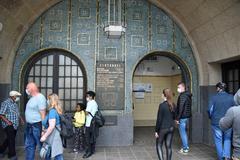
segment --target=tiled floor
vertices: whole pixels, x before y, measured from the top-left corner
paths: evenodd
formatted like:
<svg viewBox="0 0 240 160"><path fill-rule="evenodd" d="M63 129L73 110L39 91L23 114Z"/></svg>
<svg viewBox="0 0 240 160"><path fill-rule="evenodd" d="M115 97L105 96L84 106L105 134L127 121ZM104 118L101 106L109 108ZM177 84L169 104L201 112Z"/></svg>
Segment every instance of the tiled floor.
<svg viewBox="0 0 240 160"><path fill-rule="evenodd" d="M154 131L152 127L137 127L139 128L135 128L135 136L134 134L135 139L134 144L133 146L117 147L97 147L96 152L92 157L91 157L87 159L94 160L158 160L156 152L155 147ZM216 160L216 156L214 148L201 144L190 144L190 152L186 155L182 155L178 153L180 141L178 137L179 137L177 132L174 133L176 133L174 137L173 148L173 155L172 160ZM82 158L83 153L76 154L74 153L70 153L71 149L66 149L64 152L64 159L67 160L81 160ZM20 160L24 160L24 153L23 148L18 147L17 152L18 155Z"/></svg>

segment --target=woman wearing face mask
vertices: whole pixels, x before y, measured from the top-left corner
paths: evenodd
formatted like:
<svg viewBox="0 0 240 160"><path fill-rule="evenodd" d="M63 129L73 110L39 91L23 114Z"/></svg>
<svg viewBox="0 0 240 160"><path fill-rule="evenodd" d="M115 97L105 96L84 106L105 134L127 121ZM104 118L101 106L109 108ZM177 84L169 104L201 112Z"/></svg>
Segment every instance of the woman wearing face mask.
<svg viewBox="0 0 240 160"><path fill-rule="evenodd" d="M59 97L55 94L50 94L48 97L48 111L47 115L43 121L42 122L43 127L44 125L44 130L42 136L40 140L42 142L46 141L51 147L51 157L46 158L46 160L53 158L55 159L53 160L63 160L63 149L61 137L60 138L60 133L56 128L57 126L60 130L60 117L59 115L63 113L62 106L61 108Z"/></svg>
<svg viewBox="0 0 240 160"><path fill-rule="evenodd" d="M171 146L173 137L174 129L174 117L175 105L173 102L173 95L170 89L167 88L163 90L162 98L165 100L159 106L156 124L155 131L156 143L156 147L159 160L163 160L163 152L162 145L163 147L163 142L165 142L166 152L166 156L167 160L171 160L172 154L172 148Z"/></svg>

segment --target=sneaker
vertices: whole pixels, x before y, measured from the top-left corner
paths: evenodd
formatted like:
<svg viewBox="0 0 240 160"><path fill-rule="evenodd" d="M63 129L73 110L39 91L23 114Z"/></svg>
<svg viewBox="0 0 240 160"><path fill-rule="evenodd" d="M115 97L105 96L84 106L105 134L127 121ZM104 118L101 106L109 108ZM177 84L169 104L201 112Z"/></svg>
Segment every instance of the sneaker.
<svg viewBox="0 0 240 160"><path fill-rule="evenodd" d="M78 150L74 148L73 151L74 153L78 153Z"/></svg>
<svg viewBox="0 0 240 160"><path fill-rule="evenodd" d="M189 147L188 149L184 149L182 148L177 152L183 154L187 154L189 151Z"/></svg>

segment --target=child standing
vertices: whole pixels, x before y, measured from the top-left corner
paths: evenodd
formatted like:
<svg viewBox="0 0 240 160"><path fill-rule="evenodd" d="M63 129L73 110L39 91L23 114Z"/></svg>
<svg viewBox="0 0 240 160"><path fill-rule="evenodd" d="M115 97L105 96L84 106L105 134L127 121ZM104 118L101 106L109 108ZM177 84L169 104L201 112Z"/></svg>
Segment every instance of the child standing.
<svg viewBox="0 0 240 160"><path fill-rule="evenodd" d="M84 132L85 116L85 105L81 103L77 103L76 107L76 111L74 115L73 123L75 128L75 138L74 147L73 151L76 152L80 152L84 150Z"/></svg>

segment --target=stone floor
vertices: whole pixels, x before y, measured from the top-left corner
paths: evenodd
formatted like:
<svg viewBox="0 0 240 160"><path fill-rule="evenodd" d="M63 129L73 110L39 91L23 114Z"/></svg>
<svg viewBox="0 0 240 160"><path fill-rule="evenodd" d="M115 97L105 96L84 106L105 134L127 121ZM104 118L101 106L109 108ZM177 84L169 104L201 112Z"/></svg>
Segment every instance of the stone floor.
<svg viewBox="0 0 240 160"><path fill-rule="evenodd" d="M133 146L115 147L97 147L96 152L92 157L88 158L90 160L158 160L155 148L155 140L153 136L154 131L152 127L138 127L134 129L136 130L134 135L135 139L134 144ZM175 132L173 146L173 155L172 160L216 160L216 154L214 148L201 144L190 144L190 152L186 155L182 155L177 152L179 150L180 146L180 142L179 137L177 132ZM71 153L71 149L65 149L64 154L64 159L67 160L81 160L82 158L83 153ZM19 157L19 160L24 160L24 151L22 147L18 147L17 149L17 153Z"/></svg>

